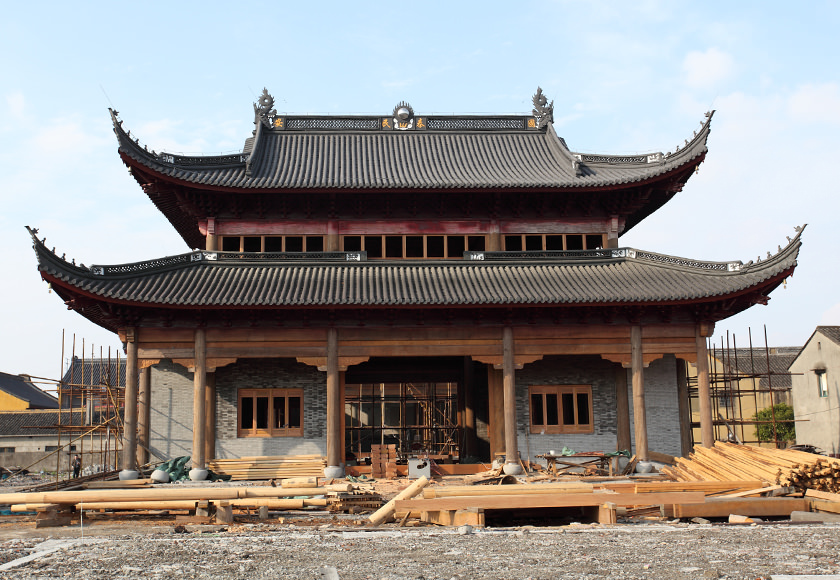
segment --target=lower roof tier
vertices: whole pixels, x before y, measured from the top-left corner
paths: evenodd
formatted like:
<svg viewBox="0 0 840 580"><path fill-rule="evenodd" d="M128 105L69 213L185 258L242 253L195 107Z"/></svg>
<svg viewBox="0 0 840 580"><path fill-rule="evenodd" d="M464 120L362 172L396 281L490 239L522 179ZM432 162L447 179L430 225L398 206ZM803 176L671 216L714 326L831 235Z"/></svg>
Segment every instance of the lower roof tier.
<svg viewBox="0 0 840 580"><path fill-rule="evenodd" d="M32 234L41 275L66 302L99 325L115 330L120 321L106 321L101 312L121 312L123 317L143 318L143 312L179 312L192 311L217 312L268 309L291 311L349 309L360 310L447 309L451 311L499 308L596 308L635 307L663 309L701 305L708 320L719 320L757 303L767 303L769 293L794 271L801 242L799 234L774 256L756 263L696 261L626 248L562 252L469 252L464 261L363 261L364 255L340 252L317 254L257 254L201 251L132 264L84 267L67 262L48 249Z"/></svg>

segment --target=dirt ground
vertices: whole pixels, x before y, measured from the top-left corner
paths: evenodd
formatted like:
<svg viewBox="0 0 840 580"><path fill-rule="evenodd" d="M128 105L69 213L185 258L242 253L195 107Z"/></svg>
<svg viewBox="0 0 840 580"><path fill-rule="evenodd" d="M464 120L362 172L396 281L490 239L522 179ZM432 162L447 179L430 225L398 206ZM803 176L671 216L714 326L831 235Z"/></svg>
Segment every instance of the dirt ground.
<svg viewBox="0 0 840 580"><path fill-rule="evenodd" d="M840 575L840 524L781 522L754 525L702 524L651 519L604 525L541 519L485 529L425 527L405 528L392 523L376 528L364 527L365 516L314 511L273 513L263 522L252 516L239 516L229 526L179 524L172 515L86 514L67 527L36 529L33 516L0 516L0 579L39 578L109 579L116 577L133 578L294 579L339 578L343 580L562 579L640 578L667 579L725 578L740 579L779 578L783 575ZM408 484L405 480L377 483L377 491L389 498ZM324 566L335 568L333 575L324 572Z"/></svg>

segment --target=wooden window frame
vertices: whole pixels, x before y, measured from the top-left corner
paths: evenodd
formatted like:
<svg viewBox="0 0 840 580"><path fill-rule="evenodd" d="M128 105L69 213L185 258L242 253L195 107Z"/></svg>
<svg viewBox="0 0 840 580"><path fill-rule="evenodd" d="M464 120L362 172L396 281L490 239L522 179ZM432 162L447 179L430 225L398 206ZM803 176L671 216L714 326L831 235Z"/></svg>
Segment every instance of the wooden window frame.
<svg viewBox="0 0 840 580"><path fill-rule="evenodd" d="M259 388L255 389L239 389L237 404L237 438L258 437L302 437L304 426L304 398L303 389L291 388ZM300 425L295 427L286 426L277 428L271 427L274 423L274 399L283 397L287 418L288 412L289 399L297 396L300 400ZM268 398L268 426L265 430L257 428L256 398ZM243 398L255 400L252 407L253 413L252 428L243 428L241 419Z"/></svg>
<svg viewBox="0 0 840 580"><path fill-rule="evenodd" d="M819 398L827 398L829 394L828 390L827 371L824 369L814 370L817 379L818 393Z"/></svg>
<svg viewBox="0 0 840 580"><path fill-rule="evenodd" d="M345 251L344 241L346 237L360 237L360 251L367 251L365 244L366 238L380 238L383 256L375 258L368 255L369 260L403 259L408 260L440 260L463 259L463 253L456 255L449 255L449 238L462 238L465 251L469 250L471 238L483 238L485 249L487 245L487 236L483 234L460 234L456 235L442 234L348 234L340 236L340 247ZM443 237L443 256L428 257L428 241L429 237ZM407 248L406 239L411 237L422 238L423 256L407 256ZM402 256L387 256L386 243L386 238L402 238Z"/></svg>
<svg viewBox="0 0 840 580"><path fill-rule="evenodd" d="M547 247L546 236L562 236L563 251L568 250L567 236L581 236L583 246L583 250L596 249L602 249L606 247L605 242L605 235L601 233L565 234L514 233L506 233L501 236L501 242L503 247L503 251L508 251L506 244L506 238L511 237L519 237L522 250L510 250L513 251L527 251L527 238L532 237L542 237L541 250L529 250L532 251L546 251ZM587 237L600 236L601 240L599 248L589 248L587 242Z"/></svg>
<svg viewBox="0 0 840 580"><path fill-rule="evenodd" d="M529 389L528 401L530 433L535 434L594 434L594 416L592 390L592 385L531 385ZM563 394L572 394L574 407L573 414L575 422L572 426L563 424ZM549 393L557 396L557 409L558 425L547 425L547 412L546 397ZM579 394L584 394L588 397L589 417L589 424L578 424L578 415L577 402ZM534 395L542 395L542 424L535 424L531 400Z"/></svg>

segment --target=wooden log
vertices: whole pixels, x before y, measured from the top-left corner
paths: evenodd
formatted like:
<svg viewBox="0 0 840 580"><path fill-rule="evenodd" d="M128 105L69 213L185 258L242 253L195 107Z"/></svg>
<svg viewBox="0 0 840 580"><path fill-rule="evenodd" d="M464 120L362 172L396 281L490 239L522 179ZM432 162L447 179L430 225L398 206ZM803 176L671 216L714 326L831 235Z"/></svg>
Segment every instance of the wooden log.
<svg viewBox="0 0 840 580"><path fill-rule="evenodd" d="M100 509L127 511L136 510L194 510L198 502L186 500L167 500L165 501L116 502L95 502L75 504L77 509L92 510L102 510ZM234 499L228 500L233 507L240 508L252 507L256 508L263 507L270 509L302 509L311 505L322 506L327 505L327 500L282 499L262 498L253 498L249 499ZM39 507L50 504L31 503L27 504L12 504L11 511L15 513L29 511L36 511ZM313 504L309 502L318 502Z"/></svg>
<svg viewBox="0 0 840 580"><path fill-rule="evenodd" d="M452 486L428 488L423 490L423 498L428 499L447 497L501 495L553 494L570 494L593 493L595 487L591 484L572 482L568 483L544 484L529 484L502 486Z"/></svg>
<svg viewBox="0 0 840 580"><path fill-rule="evenodd" d="M108 501L112 502L125 501L170 500L211 500L238 499L262 497L288 497L322 495L328 491L323 488L281 488L264 486L266 487L237 487L189 488L173 489L157 487L133 489L107 490L89 490L46 492L14 493L0 494L0 504L39 503L75 504L83 502Z"/></svg>
<svg viewBox="0 0 840 580"><path fill-rule="evenodd" d="M405 500L414 497L419 494L428 483L429 480L423 476L410 485L396 496L396 497L383 506L369 517L369 524L375 526L380 524L393 515L397 501Z"/></svg>

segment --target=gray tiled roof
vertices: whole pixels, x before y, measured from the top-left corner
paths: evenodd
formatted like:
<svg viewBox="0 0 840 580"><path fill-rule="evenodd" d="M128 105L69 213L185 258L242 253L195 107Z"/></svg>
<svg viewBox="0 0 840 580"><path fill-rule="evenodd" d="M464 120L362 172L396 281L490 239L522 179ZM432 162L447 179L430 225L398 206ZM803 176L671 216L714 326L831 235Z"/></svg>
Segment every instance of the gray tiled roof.
<svg viewBox="0 0 840 580"><path fill-rule="evenodd" d="M730 349L721 349L718 345L710 352L725 365L725 371L742 375L757 375L756 387L764 389L772 385L772 389L786 389L791 387L791 378L788 372L788 368L800 351L800 347L772 347L766 350L762 347ZM768 373L773 376L769 381Z"/></svg>
<svg viewBox="0 0 840 580"><path fill-rule="evenodd" d="M88 294L109 301L167 306L220 307L386 306L585 305L689 302L742 293L793 270L801 243L799 235L773 258L755 264L699 262L634 250L621 249L562 253L561 257L540 257L523 252L515 260L381 261L334 263L313 260L291 263L268 259L272 255L200 252L135 264L81 268L61 260L33 236L41 274Z"/></svg>
<svg viewBox="0 0 840 580"><path fill-rule="evenodd" d="M818 326L815 330L821 333L834 342L840 345L840 326Z"/></svg>
<svg viewBox="0 0 840 580"><path fill-rule="evenodd" d="M624 156L605 156L572 153L554 131L553 126L538 130L411 131L407 132L313 131L275 131L259 128L255 149L234 155L218 157L187 157L148 151L126 133L114 114L114 125L122 153L156 172L198 186L258 189L398 189L575 188L604 187L644 181L670 172L704 155L711 117L682 150L671 155L651 154ZM581 161L579 171L575 171L572 160L576 155Z"/></svg>
<svg viewBox="0 0 840 580"><path fill-rule="evenodd" d="M0 412L0 436L40 436L57 434L56 426L59 422L58 411L39 411ZM85 420L83 412L75 410L72 414L68 411L61 411L61 424L65 426L72 425L83 425ZM94 411L93 421L96 423L102 420L100 411Z"/></svg>
<svg viewBox="0 0 840 580"><path fill-rule="evenodd" d="M45 392L29 381L28 378L20 375L13 375L0 372L0 390L29 403L29 408L38 409L58 409L58 402L56 398Z"/></svg>
<svg viewBox="0 0 840 580"><path fill-rule="evenodd" d="M114 358L91 358L83 359L77 356L72 359L70 365L66 370L62 379L65 384L98 386L102 385L123 386L125 382L125 359L121 358L118 362L115 352Z"/></svg>

